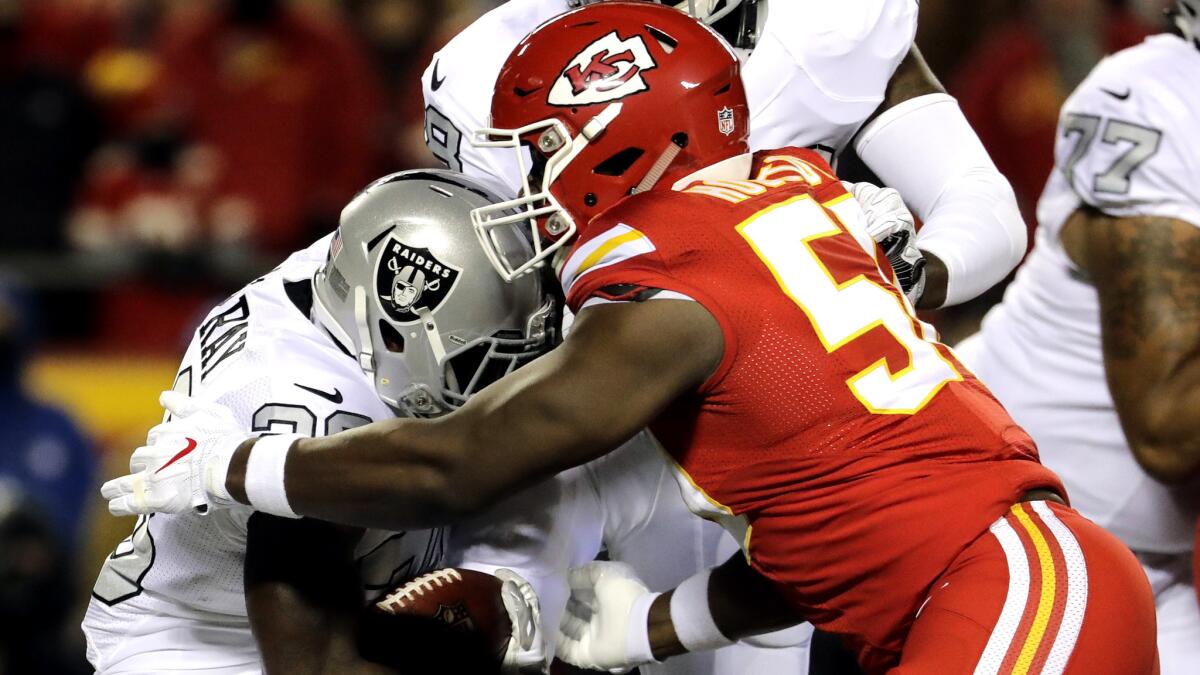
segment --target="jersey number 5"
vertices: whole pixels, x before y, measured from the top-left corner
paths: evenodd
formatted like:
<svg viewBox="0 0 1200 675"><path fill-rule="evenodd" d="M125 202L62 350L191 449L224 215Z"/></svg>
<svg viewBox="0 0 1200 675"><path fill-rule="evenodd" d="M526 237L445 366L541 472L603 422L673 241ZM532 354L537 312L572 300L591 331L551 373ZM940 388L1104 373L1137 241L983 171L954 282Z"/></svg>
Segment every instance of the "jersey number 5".
<svg viewBox="0 0 1200 675"><path fill-rule="evenodd" d="M867 255L873 255L867 244L870 240L865 232L855 233L844 231L824 207L806 195L777 204L756 214L738 226L737 230L771 271L780 287L806 315L827 352L833 353L881 325L909 354L909 365L892 373L884 356L846 380L847 386L869 412L879 414L913 414L921 410L946 383L963 379L955 367L943 357L932 341L932 329L917 321L897 290L861 275L839 284L808 243L820 238L836 236L854 236ZM858 222L847 214L847 228L855 227Z"/></svg>

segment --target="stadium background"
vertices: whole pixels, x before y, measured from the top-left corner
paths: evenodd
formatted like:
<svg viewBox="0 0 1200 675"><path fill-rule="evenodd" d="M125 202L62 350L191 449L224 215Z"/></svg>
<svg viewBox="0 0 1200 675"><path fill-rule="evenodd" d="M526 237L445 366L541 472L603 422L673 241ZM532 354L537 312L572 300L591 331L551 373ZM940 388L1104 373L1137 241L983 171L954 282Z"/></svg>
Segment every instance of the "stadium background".
<svg viewBox="0 0 1200 675"><path fill-rule="evenodd" d="M0 674L86 672L77 624L100 561L130 529L130 522L109 517L97 492L102 479L123 473L128 454L161 416L156 395L171 385L178 360L196 323L213 303L335 225L339 207L374 176L433 163L424 146L419 74L437 49L496 0L0 0ZM923 0L918 45L962 107L1014 188L1032 229L1034 204L1050 168L1058 107L1099 58L1161 29L1164 0ZM970 331L985 308L998 299L998 289L970 306L930 316L951 342Z"/></svg>

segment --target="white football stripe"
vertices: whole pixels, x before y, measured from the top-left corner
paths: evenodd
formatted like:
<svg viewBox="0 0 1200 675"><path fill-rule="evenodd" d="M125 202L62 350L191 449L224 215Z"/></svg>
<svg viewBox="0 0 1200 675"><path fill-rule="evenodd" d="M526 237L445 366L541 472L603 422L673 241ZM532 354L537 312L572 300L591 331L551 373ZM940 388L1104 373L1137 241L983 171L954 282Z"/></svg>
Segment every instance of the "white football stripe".
<svg viewBox="0 0 1200 675"><path fill-rule="evenodd" d="M1062 551L1066 570L1068 590L1066 605L1058 631L1042 671L1042 675L1062 675L1075 646L1086 611L1088 596L1088 576L1086 562L1078 542L1072 533L1055 515L1044 501L1032 502L1033 508L1042 519L1057 541Z"/></svg>
<svg viewBox="0 0 1200 675"><path fill-rule="evenodd" d="M1005 554L1009 572L1009 587L1001 614L993 630L983 654L974 671L974 675L997 675L1014 639L1028 600L1030 579L1028 559L1023 545L1017 533L1011 526L1006 518L1002 517L989 528L999 541Z"/></svg>

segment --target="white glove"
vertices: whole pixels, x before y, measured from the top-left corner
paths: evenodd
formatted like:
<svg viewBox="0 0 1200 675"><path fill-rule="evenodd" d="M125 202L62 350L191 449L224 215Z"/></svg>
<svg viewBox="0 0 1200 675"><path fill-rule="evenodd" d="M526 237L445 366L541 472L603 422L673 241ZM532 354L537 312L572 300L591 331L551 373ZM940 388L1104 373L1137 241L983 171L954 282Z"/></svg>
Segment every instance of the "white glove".
<svg viewBox="0 0 1200 675"><path fill-rule="evenodd" d="M876 186L869 183L843 183L866 213L866 229L874 241L882 248L892 267L902 290L914 306L923 292L925 284L924 257L915 244L916 239L915 220L897 190Z"/></svg>
<svg viewBox="0 0 1200 675"><path fill-rule="evenodd" d="M230 458L241 443L253 435L244 432L229 409L214 403L200 403L180 392L166 391L161 394L159 403L171 413L172 418L149 431L146 445L135 450L130 461L130 475L108 481L101 488L102 495L109 500L109 512L117 516L144 514L155 512L182 513L192 508L204 514L209 508L236 505L224 486Z"/></svg>
<svg viewBox="0 0 1200 675"><path fill-rule="evenodd" d="M659 594L653 593L640 581L630 565L614 562L595 562L570 570L569 580L571 595L559 630L556 655L569 664L587 670L598 670L616 674L625 673L637 666L655 662L650 648L647 621L650 605Z"/></svg>
<svg viewBox="0 0 1200 675"><path fill-rule="evenodd" d="M503 581L501 596L512 625L512 635L502 661L502 672L507 674L528 673L545 673L549 665L543 635L540 628L541 615L539 599L533 587L522 577L514 571L504 568L495 570L494 575Z"/></svg>

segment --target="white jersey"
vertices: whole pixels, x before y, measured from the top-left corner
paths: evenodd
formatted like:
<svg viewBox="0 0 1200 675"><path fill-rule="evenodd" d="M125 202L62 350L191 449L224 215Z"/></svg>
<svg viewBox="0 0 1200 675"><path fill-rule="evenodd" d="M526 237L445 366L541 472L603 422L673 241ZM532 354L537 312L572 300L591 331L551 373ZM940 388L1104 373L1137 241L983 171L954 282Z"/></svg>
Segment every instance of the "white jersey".
<svg viewBox="0 0 1200 675"><path fill-rule="evenodd" d="M750 111L750 143L752 151L788 146L817 147L831 153L844 146L882 102L887 82L911 46L916 28L918 3L914 0L861 0L850 3L818 2L814 0L772 0L761 2L768 14L756 47L745 60L742 70ZM510 0L468 26L435 55L422 77L426 116L425 138L433 154L453 169L478 177L492 177L503 182L512 197L523 185L515 154L511 149L477 148L470 143L474 131L488 126L493 87L504 62L517 43L539 25L569 9L566 0Z"/></svg>
<svg viewBox="0 0 1200 675"><path fill-rule="evenodd" d="M1097 291L1068 259L1060 240L1063 224L1074 211L1086 204L1114 216L1164 216L1200 224L1200 51L1179 38L1164 34L1103 60L1065 103L1060 119L1055 166L1038 206L1039 225L1036 246L999 305L986 316L981 333L958 351L1038 444L1043 462L1063 478L1074 507L1140 552L1180 553L1192 550L1197 513L1195 488L1172 490L1150 478L1136 463L1123 434L1105 378Z"/></svg>
<svg viewBox="0 0 1200 675"><path fill-rule="evenodd" d="M138 519L132 534L107 559L99 575L83 625L91 664L101 673L221 672L255 673L261 670L257 646L250 630L242 584L249 508L216 509L210 516L158 514ZM201 401L223 404L250 431L326 435L394 416L356 363L309 319L312 276L325 259L330 240L327 236L214 308L197 331L182 362L175 387ZM392 585L439 565L441 556L441 531L397 532L367 531L356 550L366 597L376 597Z"/></svg>

